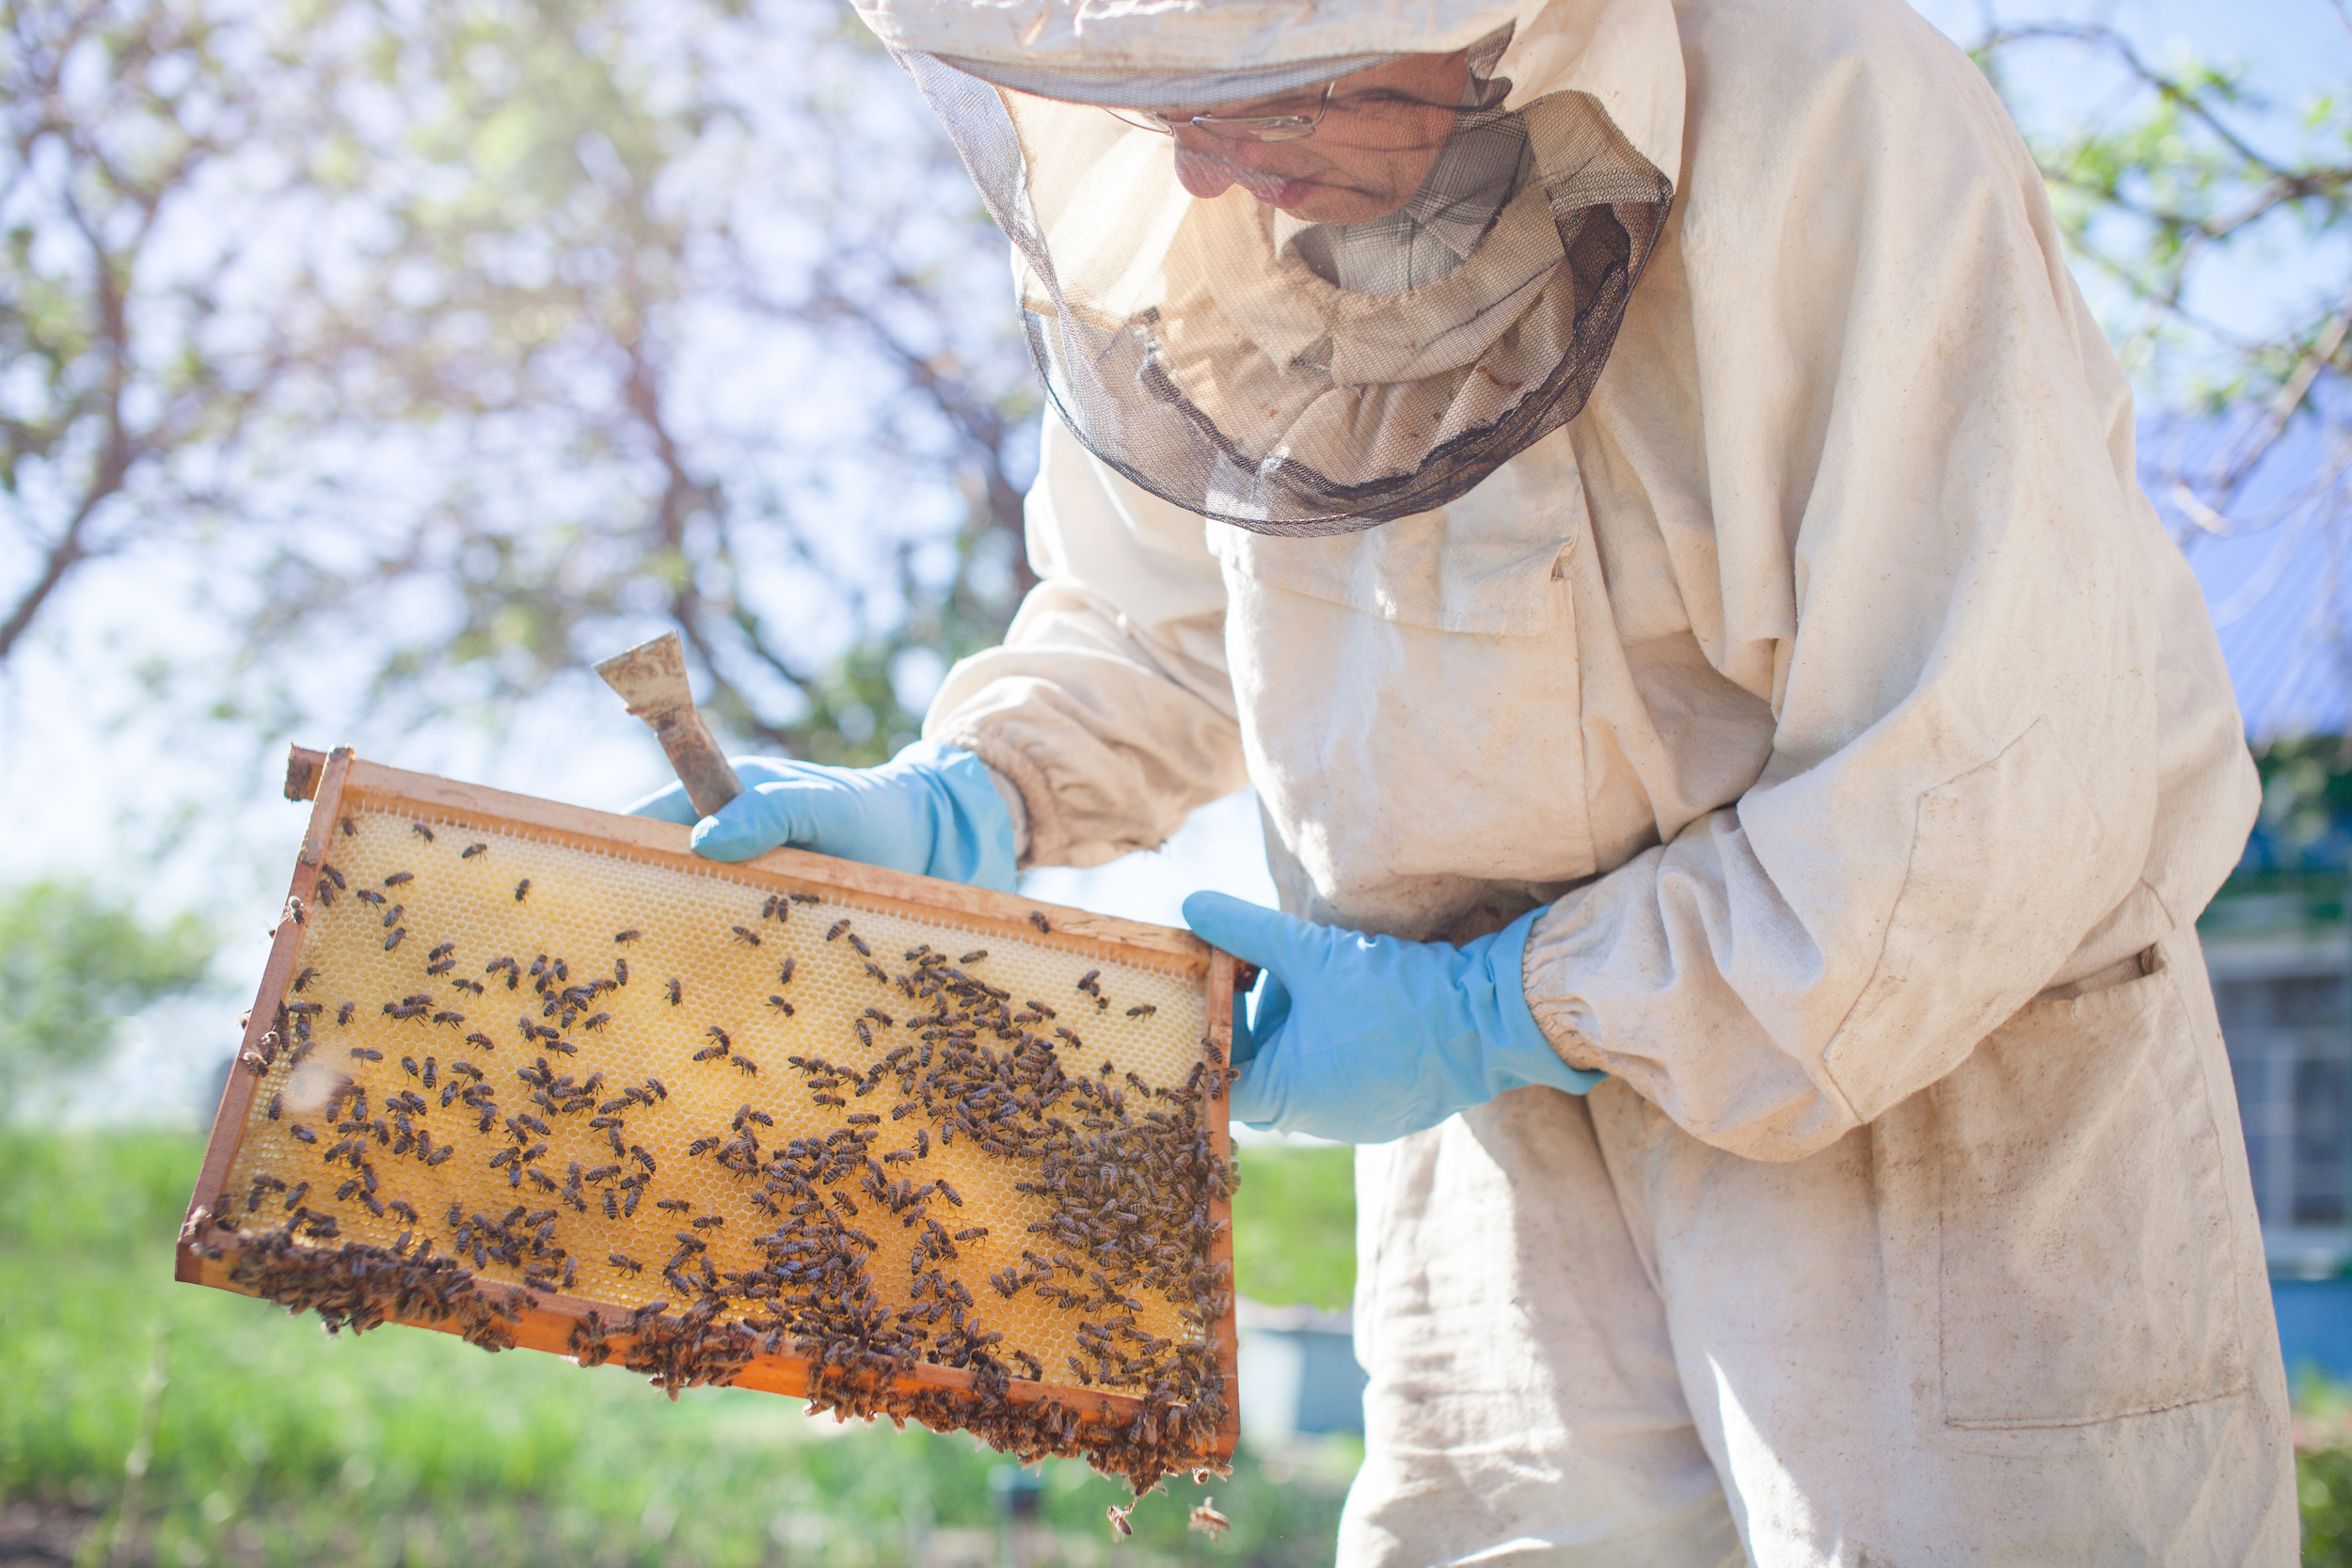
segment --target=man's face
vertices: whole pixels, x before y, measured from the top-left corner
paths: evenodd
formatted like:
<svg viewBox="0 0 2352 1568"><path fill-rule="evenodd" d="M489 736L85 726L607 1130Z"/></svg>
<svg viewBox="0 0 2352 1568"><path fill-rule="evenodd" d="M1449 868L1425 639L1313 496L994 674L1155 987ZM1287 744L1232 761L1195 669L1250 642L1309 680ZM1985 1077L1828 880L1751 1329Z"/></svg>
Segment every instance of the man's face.
<svg viewBox="0 0 2352 1568"><path fill-rule="evenodd" d="M1267 142L1221 136L1184 122L1190 112L1221 116L1314 115L1325 97L1321 86L1253 102L1167 113L1176 124L1175 169L1181 182L1194 198L1213 198L1236 183L1269 204L1311 223L1356 224L1386 215L1402 208L1421 187L1450 133L1470 81L1466 51L1448 55L1417 55L1339 79L1313 135L1295 141Z"/></svg>

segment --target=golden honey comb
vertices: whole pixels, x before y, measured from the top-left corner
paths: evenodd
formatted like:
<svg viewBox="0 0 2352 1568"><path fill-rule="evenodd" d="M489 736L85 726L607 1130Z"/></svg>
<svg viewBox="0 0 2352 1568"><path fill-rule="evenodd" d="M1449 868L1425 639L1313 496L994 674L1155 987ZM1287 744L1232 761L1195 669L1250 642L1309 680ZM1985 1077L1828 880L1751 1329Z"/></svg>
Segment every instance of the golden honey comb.
<svg viewBox="0 0 2352 1568"><path fill-rule="evenodd" d="M1158 1469L1230 1454L1232 1341L1223 1054L1229 1032L1232 962L1186 935L790 851L728 866L683 854L685 832L385 768L298 752L288 793L318 789L310 835L183 1231L182 1277L321 1307L331 1321L406 1320L600 1360L644 1325L721 1347L715 1380L807 1394L843 1410L907 1414L1038 1451L1151 1450ZM492 1308L447 1315L450 1281ZM643 1350L675 1387L679 1368Z"/></svg>

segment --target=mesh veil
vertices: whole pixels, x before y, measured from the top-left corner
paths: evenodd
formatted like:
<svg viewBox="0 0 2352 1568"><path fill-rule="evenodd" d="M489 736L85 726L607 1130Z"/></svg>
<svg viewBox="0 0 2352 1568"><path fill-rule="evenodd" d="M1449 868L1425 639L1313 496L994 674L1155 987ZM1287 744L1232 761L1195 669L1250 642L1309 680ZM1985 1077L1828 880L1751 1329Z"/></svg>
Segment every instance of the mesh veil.
<svg viewBox="0 0 2352 1568"><path fill-rule="evenodd" d="M1450 276L1394 293L1359 293L1333 285L1276 242L1274 213L1238 186L1207 200L1189 198L1173 177L1169 139L1095 108L996 87L928 54L897 54L949 132L994 219L1009 236L1027 341L1053 405L1088 450L1141 487L1190 511L1260 533L1311 535L1358 531L1445 505L1581 411L1605 363L1627 305L1665 218L1673 188L1585 92L1555 91L1511 112L1526 132L1531 171L1469 257ZM1503 82L1479 101L1500 103Z"/></svg>

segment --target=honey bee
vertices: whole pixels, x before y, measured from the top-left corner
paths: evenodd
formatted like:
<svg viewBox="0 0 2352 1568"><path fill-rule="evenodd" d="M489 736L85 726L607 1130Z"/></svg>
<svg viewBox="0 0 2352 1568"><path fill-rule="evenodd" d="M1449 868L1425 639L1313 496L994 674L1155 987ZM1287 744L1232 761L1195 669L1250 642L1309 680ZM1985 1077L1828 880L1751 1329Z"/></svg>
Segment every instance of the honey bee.
<svg viewBox="0 0 2352 1568"><path fill-rule="evenodd" d="M730 1058L733 1065L739 1072L746 1076L755 1076L759 1070L756 1062L739 1053Z"/></svg>
<svg viewBox="0 0 2352 1568"><path fill-rule="evenodd" d="M619 986L627 986L628 978L628 968L625 958L616 958L614 967L615 974L615 983Z"/></svg>
<svg viewBox="0 0 2352 1568"><path fill-rule="evenodd" d="M1155 1006L1151 1004L1140 1004L1126 1010L1126 1016L1130 1018L1152 1017L1156 1010Z"/></svg>
<svg viewBox="0 0 2352 1568"><path fill-rule="evenodd" d="M748 945L756 947L761 944L761 939L756 933L742 926L739 925L730 928L736 939Z"/></svg>
<svg viewBox="0 0 2352 1568"><path fill-rule="evenodd" d="M617 932L613 939L616 943L625 943L633 942L641 939L643 934L640 929L632 928Z"/></svg>
<svg viewBox="0 0 2352 1568"><path fill-rule="evenodd" d="M828 931L825 940L829 942L838 938L850 929L851 921L845 917L834 924Z"/></svg>
<svg viewBox="0 0 2352 1568"><path fill-rule="evenodd" d="M634 1275L643 1274L644 1265L641 1262L625 1255L615 1253L608 1255L608 1261L614 1268Z"/></svg>
<svg viewBox="0 0 2352 1568"><path fill-rule="evenodd" d="M531 886L531 880L528 877L519 880L516 886L514 893L514 899L517 902L525 901Z"/></svg>
<svg viewBox="0 0 2352 1568"><path fill-rule="evenodd" d="M1075 983L1075 989L1081 992L1091 995L1099 990L1098 983L1100 969L1089 970Z"/></svg>
<svg viewBox="0 0 2352 1568"><path fill-rule="evenodd" d="M414 879L414 872L401 871L388 876L383 880L384 887L397 887L402 886Z"/></svg>
<svg viewBox="0 0 2352 1568"><path fill-rule="evenodd" d="M322 862L319 868L319 875L331 882L336 889L341 890L347 888L347 883L342 874L329 863Z"/></svg>
<svg viewBox="0 0 2352 1568"><path fill-rule="evenodd" d="M385 939L382 946L386 952L395 948L405 936L405 927L393 929Z"/></svg>
<svg viewBox="0 0 2352 1568"><path fill-rule="evenodd" d="M1188 1528L1201 1531L1215 1541L1227 1529L1231 1528L1231 1520L1213 1507L1214 1497L1204 1497L1202 1501L1192 1510L1188 1517Z"/></svg>
<svg viewBox="0 0 2352 1568"><path fill-rule="evenodd" d="M288 1126L290 1134L299 1141L307 1145L315 1145L318 1137L310 1129L297 1124Z"/></svg>
<svg viewBox="0 0 2352 1568"><path fill-rule="evenodd" d="M780 986L788 985L792 979L796 961L795 958L787 957L780 967L778 980Z"/></svg>
<svg viewBox="0 0 2352 1568"><path fill-rule="evenodd" d="M600 1012L585 1020L580 1026L583 1031L596 1031L611 1021L612 1015L609 1012Z"/></svg>
<svg viewBox="0 0 2352 1568"><path fill-rule="evenodd" d="M342 832L346 836L356 836L357 829L350 816L342 816L340 820L340 825Z"/></svg>
<svg viewBox="0 0 2352 1568"><path fill-rule="evenodd" d="M280 1120L283 1103L283 1093L273 1093L267 1107L267 1119L274 1121Z"/></svg>
<svg viewBox="0 0 2352 1568"><path fill-rule="evenodd" d="M350 1057L370 1061L382 1061L384 1053L375 1049L363 1048L353 1048L349 1053Z"/></svg>
<svg viewBox="0 0 2352 1568"><path fill-rule="evenodd" d="M790 900L795 903L812 904L822 901L818 895L803 892L796 891L789 894Z"/></svg>
<svg viewBox="0 0 2352 1568"><path fill-rule="evenodd" d="M794 1006L780 995L771 994L769 1000L770 1005L778 1009L787 1017L795 1016Z"/></svg>
<svg viewBox="0 0 2352 1568"><path fill-rule="evenodd" d="M986 959L989 955L987 949L978 949L962 955L957 961L961 964L972 964Z"/></svg>
<svg viewBox="0 0 2352 1568"><path fill-rule="evenodd" d="M318 973L315 967L305 967L294 979L291 989L297 993L304 991Z"/></svg>
<svg viewBox="0 0 2352 1568"><path fill-rule="evenodd" d="M1041 911L1033 910L1028 914L1029 922L1041 933L1050 934L1052 927L1045 915Z"/></svg>
<svg viewBox="0 0 2352 1568"><path fill-rule="evenodd" d="M412 820L411 827L413 832L429 843L434 841L435 836L431 829L422 820Z"/></svg>
<svg viewBox="0 0 2352 1568"><path fill-rule="evenodd" d="M667 983L667 992L670 1005L675 1006L682 1004L682 983L677 977L672 977Z"/></svg>

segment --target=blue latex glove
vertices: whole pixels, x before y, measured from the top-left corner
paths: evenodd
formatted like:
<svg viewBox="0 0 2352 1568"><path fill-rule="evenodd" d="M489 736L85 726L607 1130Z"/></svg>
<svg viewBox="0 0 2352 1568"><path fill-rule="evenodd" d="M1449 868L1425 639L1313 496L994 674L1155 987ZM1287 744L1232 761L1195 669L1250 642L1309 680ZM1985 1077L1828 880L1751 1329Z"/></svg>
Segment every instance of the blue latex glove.
<svg viewBox="0 0 2352 1568"><path fill-rule="evenodd" d="M1537 910L1502 930L1462 945L1410 942L1314 925L1222 895L1203 892L1187 898L1183 912L1197 936L1264 971L1234 1029L1232 1117L1253 1127L1302 1132L1347 1143L1382 1143L1429 1127L1510 1089L1538 1084L1583 1094L1606 1075L1572 1069L1557 1055L1536 1024L1524 997L1520 960Z"/></svg>
<svg viewBox="0 0 2352 1568"><path fill-rule="evenodd" d="M775 758L746 757L730 759L746 790L714 816L699 818L681 784L673 784L633 803L628 812L694 827L691 844L696 854L737 863L786 845L836 857L1008 892L1015 889L1015 850L1013 820L985 765L969 752L919 740L884 765L866 768L839 768Z"/></svg>

